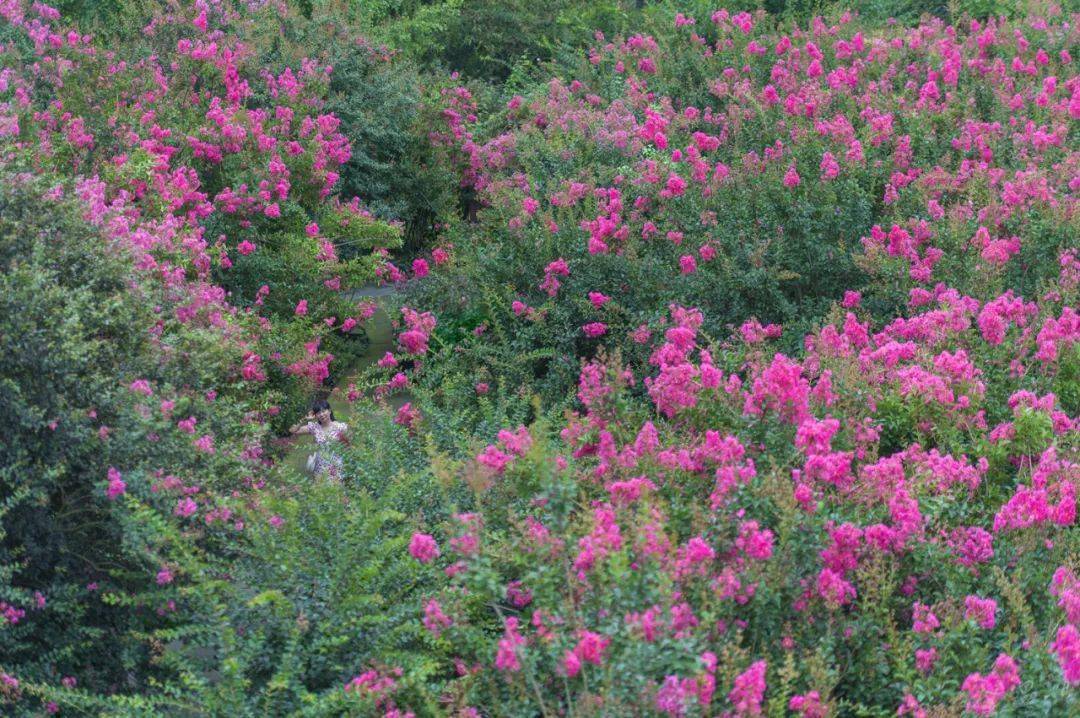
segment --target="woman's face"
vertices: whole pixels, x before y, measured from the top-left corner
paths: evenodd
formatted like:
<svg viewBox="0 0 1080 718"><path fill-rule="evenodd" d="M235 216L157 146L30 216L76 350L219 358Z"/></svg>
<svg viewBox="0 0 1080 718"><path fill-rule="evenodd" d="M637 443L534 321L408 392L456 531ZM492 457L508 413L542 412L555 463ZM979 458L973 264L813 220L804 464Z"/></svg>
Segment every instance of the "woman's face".
<svg viewBox="0 0 1080 718"><path fill-rule="evenodd" d="M330 423L332 419L331 415L331 411L328 409L322 409L316 413L316 417L319 422L324 425Z"/></svg>

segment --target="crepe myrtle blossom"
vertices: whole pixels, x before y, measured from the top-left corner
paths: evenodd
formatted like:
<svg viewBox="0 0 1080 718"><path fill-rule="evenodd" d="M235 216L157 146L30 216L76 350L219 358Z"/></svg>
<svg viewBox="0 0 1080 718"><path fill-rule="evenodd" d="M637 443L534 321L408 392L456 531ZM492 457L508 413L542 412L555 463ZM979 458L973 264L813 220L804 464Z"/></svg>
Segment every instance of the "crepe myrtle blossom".
<svg viewBox="0 0 1080 718"><path fill-rule="evenodd" d="M408 307L403 307L402 312L407 328L398 337L398 341L402 348L410 355L422 355L428 351L428 342L437 322L432 312L418 312Z"/></svg>
<svg viewBox="0 0 1080 718"><path fill-rule="evenodd" d="M417 532L412 535L409 544L409 552L412 557L422 563L429 563L439 556L440 552L437 544L435 540L431 535Z"/></svg>
<svg viewBox="0 0 1080 718"><path fill-rule="evenodd" d="M822 701L819 691L810 691L806 693L793 696L789 701L788 708L794 712L801 718L824 718L829 714L826 706Z"/></svg>
<svg viewBox="0 0 1080 718"><path fill-rule="evenodd" d="M985 629L993 629L996 624L997 602L992 599L970 595L965 598L965 619L974 620L976 624Z"/></svg>
<svg viewBox="0 0 1080 718"><path fill-rule="evenodd" d="M503 619L504 633L498 644L494 666L497 670L505 672L517 672L521 670L520 654L522 649L527 643L527 639L519 633L519 621L517 617L510 616Z"/></svg>
<svg viewBox="0 0 1080 718"><path fill-rule="evenodd" d="M992 671L985 676L979 673L973 673L967 676L960 688L969 695L965 708L974 715L989 716L995 713L999 703L1021 683L1018 663L1010 656L1003 653L996 658Z"/></svg>
<svg viewBox="0 0 1080 718"><path fill-rule="evenodd" d="M932 647L928 649L915 649L915 661L917 669L924 674L928 674L932 672L935 664L938 659L938 650Z"/></svg>
<svg viewBox="0 0 1080 718"><path fill-rule="evenodd" d="M607 333L607 325L602 322L593 322L582 326L582 330L585 335L590 338L597 338Z"/></svg>
<svg viewBox="0 0 1080 718"><path fill-rule="evenodd" d="M106 490L106 495L109 500L115 500L126 492L126 484L123 480L120 472L114 467L109 467L107 474L107 478L108 482Z"/></svg>
<svg viewBox="0 0 1080 718"><path fill-rule="evenodd" d="M1076 523L1075 392L1080 262L1067 242L1080 185L1070 132L1080 113L1070 19L1060 14L880 27L844 12L783 35L763 12L717 12L648 25L654 35L594 36L576 77L534 84L491 119L454 77L431 98L430 142L444 152L437 162L482 203L476 226L432 227L464 236L458 264L445 244L429 260L466 287L480 245L506 256L507 313L484 314L486 331L428 357L435 332L435 306L403 309L394 352L380 360L379 394L445 377L461 391L442 397L488 422L492 386L508 397L505 378L488 365L451 377L435 361L477 358L469 346L499 341L509 320L527 343L561 335L584 356L556 357L579 371L576 399L554 432L506 424L479 454L450 468L470 483L470 509L441 525L454 560L441 571L424 569L405 632L427 631L452 650L454 672L406 674L374 655L339 697L403 718L412 695L425 706L448 695L464 717L512 701L524 713L615 712L627 704L669 715L761 715L769 667L781 671L767 709L815 718L863 699L862 711L920 717L938 708L915 699L937 686L976 716L1004 712L1020 684L1020 650L1031 670L1014 712L1080 684L1080 591L1067 540ZM61 13L39 3L0 2L12 39L0 53L20 53L0 68L0 138L50 172L43 207L71 201L133 267L128 283L153 316L140 331L159 349L213 346L227 370L211 384L179 382L170 359L118 383L155 458L145 471L163 519L192 529L251 520L175 477L199 465L261 467L261 437L233 440L220 419L239 404L256 407L242 433L255 435L293 379L325 379L329 360L314 338L285 346L282 325L304 324L320 335L353 329L377 308L372 302L345 313L311 293L269 303L269 277L255 277L241 307L213 280L280 259L269 237L286 233L316 259L318 292L338 292L346 276L333 236L370 213L331 195L352 157L343 122L325 109L331 70L314 61L272 73L254 65L259 48L239 45L246 7L200 2L150 23L161 50L138 62L62 26ZM804 659L821 630L857 665L888 649L909 676L863 674L857 697L843 680L827 694ZM1012 635L1010 605L988 595L999 585L1038 585L1056 565L1047 593L1033 592L1021 636ZM877 604L900 607L901 641L883 648ZM143 578L152 592L169 594L182 568L155 563ZM124 477L111 466L102 487L111 511L126 511ZM648 305L656 286L672 297L691 285L701 307ZM442 555L432 535L415 533L408 554L425 565ZM24 609L2 603L0 629L18 643ZM643 685L622 685L608 668L630 662L652 678ZM375 253L376 279L405 282L388 252ZM114 422L112 408L88 416L90 436ZM83 416L46 415L57 438ZM236 511L258 511L263 502L237 489ZM83 95L82 76L94 77L110 100ZM755 272L752 296L724 292ZM904 568L894 583L874 579L880 566ZM128 451L114 432L106 448L113 462ZM807 241L792 216L824 229ZM0 691L10 700L21 685L5 673ZM428 259L416 259L408 276L429 276ZM397 422L419 429L410 403ZM754 194L752 213L726 211ZM590 325L612 352L597 356ZM195 352L183 362L214 372ZM270 490L261 474L243 485ZM857 243L845 229L869 226ZM423 281L401 285L422 298Z"/></svg>
<svg viewBox="0 0 1080 718"><path fill-rule="evenodd" d="M446 615L438 601L434 599L429 599L424 606L424 612L423 625L435 638L439 637L443 631L453 625L452 619Z"/></svg>
<svg viewBox="0 0 1080 718"><path fill-rule="evenodd" d="M1062 626L1057 630L1055 640L1050 644L1049 648L1055 656L1061 669L1063 678L1070 686L1080 686L1080 632L1076 625L1070 623Z"/></svg>
<svg viewBox="0 0 1080 718"><path fill-rule="evenodd" d="M178 499L174 509L174 515L181 518L188 518L195 514L198 510L198 505L196 501L190 497L184 497L179 499Z"/></svg>
<svg viewBox="0 0 1080 718"><path fill-rule="evenodd" d="M565 259L559 258L546 265L544 272L544 278L539 287L552 297L556 296L561 285L558 276L568 277L570 273L569 267Z"/></svg>
<svg viewBox="0 0 1080 718"><path fill-rule="evenodd" d="M794 188L801 184L801 178L797 171L794 162L788 168L783 177L783 185L788 188Z"/></svg>
<svg viewBox="0 0 1080 718"><path fill-rule="evenodd" d="M735 715L742 717L758 716L762 715L762 702L766 686L766 679L767 663L764 659L755 662L745 671L736 677L733 688L728 696L735 709Z"/></svg>
<svg viewBox="0 0 1080 718"><path fill-rule="evenodd" d="M1055 21L977 22L875 32L850 13L785 36L765 31L756 15L716 11L707 41L686 21L667 38L595 36L585 82L554 80L519 102L486 146L478 142L463 106L446 132L461 131L462 179L490 200L493 216L524 218L523 192L580 233L561 238L509 291L505 319L530 332L557 316L587 335L591 323L608 324L603 337L622 357L595 356L591 346L578 374L577 399L557 437L535 437L553 477L527 460L511 479L486 483L485 501L543 475L543 489L526 488L483 545L468 531L452 588L473 591L486 579L483 600L522 611L516 622L482 638L478 661L500 658L501 681L528 695L530 678L566 683L575 703L600 675L578 647L584 630L608 638L600 659L609 666L637 647L704 637L716 642L761 622L834 628L846 651L870 650L865 627L881 587L866 583L880 560L906 566L890 597L909 606L905 661L916 679L953 687L974 714L985 714L1014 692L1020 666L1005 654L992 668L960 665L944 649L973 630L999 644L1009 605L989 596L994 565L1016 580L1033 580L1030 550L1064 564L1064 533L1075 524L1075 459L1064 438L1076 425L1063 406L1059 372L1072 368L1080 267L1057 247L1076 187L1065 127L1080 94L1051 51L1036 59ZM859 285L830 284L820 327L807 334L747 316L710 315L710 307L673 307L663 316L633 286L601 284L655 266L671 275L724 271L741 228L722 212L736 192L765 192L785 216L800 203L843 227L852 197L875 208L865 238L832 255L860 267ZM754 715L764 711L767 667L801 649L797 632L784 630L769 656L724 655L724 674L739 676L722 707L698 701L708 673L690 664L654 666L653 680L633 697L662 714ZM1072 578L1062 572L1033 625L1032 643L997 650L1049 648L1068 677L1076 643ZM556 129L563 138L619 157L602 183L574 165L537 183L530 153ZM705 90L727 109L693 108L657 81L680 54L655 51L666 42L715 67ZM606 596L615 589L609 568L670 589L614 616ZM821 716L847 697L796 684L775 703L798 715ZM794 550L773 522L788 511L805 539L788 581L776 583L766 566ZM520 459L505 442L490 441L472 464L498 475ZM932 709L902 691L871 709L924 717ZM777 234L770 247L778 258L800 240L763 209L759 224ZM523 569L549 557L565 558L573 569L545 583ZM773 126L780 141L765 146L734 119L751 116ZM971 103L970 79L1005 89L984 103ZM1032 215L1053 229L1019 232L1015 222ZM1040 278L1028 286L1011 279L1020 261ZM529 604L522 610L507 586L529 584ZM943 562L952 563L949 586L927 579ZM764 589L784 595L774 608L757 603ZM925 150L940 143L946 160L927 162ZM590 93L614 79L624 95ZM948 117L955 131L941 135L933 118ZM1006 492L984 490L1007 473ZM1040 241L1050 261L1031 260ZM537 241L555 240L538 225Z"/></svg>

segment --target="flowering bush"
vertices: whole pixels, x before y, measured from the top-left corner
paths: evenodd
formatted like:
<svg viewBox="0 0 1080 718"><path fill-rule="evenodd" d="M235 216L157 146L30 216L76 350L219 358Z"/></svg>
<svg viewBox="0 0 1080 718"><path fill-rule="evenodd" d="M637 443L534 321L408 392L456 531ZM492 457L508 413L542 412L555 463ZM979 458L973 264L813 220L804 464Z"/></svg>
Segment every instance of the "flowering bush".
<svg viewBox="0 0 1080 718"><path fill-rule="evenodd" d="M408 156L439 159L417 176L455 179L422 215L442 232L421 256L391 257L400 230L336 191L344 172L366 187L342 124L355 123L323 59L283 63L299 20L287 3L163 2L132 47L104 51L45 5L0 0L6 64L0 75L0 256L4 260L0 415L11 428L0 466L0 705L15 712L220 713L263 715L798 715L1074 715L1080 708L1080 575L1076 496L1080 475L1080 258L1075 243L1080 170L1077 20L1049 2L1014 17L875 24L848 12L793 28L760 11L657 5L624 37L600 35L579 59L556 52L555 79L539 84L514 75L504 90L439 78ZM303 480L273 462L267 439L314 387L323 386L374 306L349 299L349 287L372 277L400 288L392 347L349 387L354 407L338 477ZM466 199L461 218L445 213L452 192ZM393 411L386 400L407 390L409 402Z"/></svg>
<svg viewBox="0 0 1080 718"><path fill-rule="evenodd" d="M408 312L433 311L435 331L410 376L423 400L411 428L441 438L449 415L490 412L492 397L538 391L548 412L529 435L491 429L457 476L475 490L474 500L447 521L419 529L438 548L425 553L424 571L449 577L417 617L447 648L457 674L444 689L461 715L497 705L512 713L800 714L1065 713L1074 710L1075 639L1059 595L1076 570L1077 370L1076 154L1066 142L1080 118L1070 22L1058 16L880 30L858 25L849 14L790 34L771 30L766 16L718 11L710 19L681 16L650 34L597 42L586 66L510 102L489 120L465 87L446 92L445 127L432 136L485 203L474 224L458 223L446 235L450 259L407 290ZM558 433L546 427L567 405L574 408ZM563 398L573 376L577 396Z"/></svg>
<svg viewBox="0 0 1080 718"><path fill-rule="evenodd" d="M132 259L104 238L101 227L87 221L87 207L70 184L5 171L0 177L0 246L3 355L0 364L4 388L0 412L5 428L0 468L0 594L3 604L1 669L21 681L20 692L31 696L74 675L85 690L98 691L125 683L132 667L144 665L150 656L145 637L184 624L189 606L180 588L208 566L244 525L229 495L261 467L264 430L250 410L255 398L244 384L229 386L218 381L236 371L244 351L228 339L241 325L217 327L198 319L185 322L175 316L185 305L150 283L132 288Z"/></svg>
<svg viewBox="0 0 1080 718"><path fill-rule="evenodd" d="M313 59L300 59L295 67L274 64L259 32L268 25L286 26L292 19L285 7L223 3L182 8L166 2L141 30L143 44L106 50L67 25L57 12L45 6L11 2L5 5L6 32L17 39L4 48L13 71L5 77L5 138L22 152L33 152L37 169L87 178L84 195L94 213L137 213L142 222L115 220L108 227L109 235L134 247L138 270L177 291L201 287L182 317L207 304L228 301L228 311L273 317L279 321L264 329L272 348L251 354L245 377L291 392L292 377L317 383L327 378L335 355L342 365L364 348L363 336L350 336L345 326L363 322L359 308L341 293L370 280L383 259L375 250L399 244L400 229L377 220L354 198L340 199L333 194L352 150L348 138L340 132L341 120L325 110L332 68ZM309 309L290 322L298 303Z"/></svg>
<svg viewBox="0 0 1080 718"><path fill-rule="evenodd" d="M183 8L166 3L142 30L143 45L104 49L45 4L0 2L0 191L0 255L3 259L3 413L7 434L0 460L0 594L3 605L0 702L23 712L69 705L88 710L118 705L103 696L144 693L148 682L170 680L177 674L160 663L167 646L194 644L183 635L201 598L190 593L244 538L243 495L263 483L269 462L269 428L308 396L328 376L332 353L358 343L347 331L368 317L341 292L372 278L383 257L371 250L397 244L399 231L332 193L350 148L334 116L321 112L329 69L309 61L273 72L259 64L242 34L286 11L254 4L199 3ZM148 699L161 710L175 697L168 693ZM337 244L351 244L352 259L338 259Z"/></svg>
<svg viewBox="0 0 1080 718"><path fill-rule="evenodd" d="M578 394L585 411L573 414L554 443L529 442L534 448L493 468L490 447L476 458L478 473L490 475L473 513L446 523L443 536L451 537L434 567L453 577L438 599L457 659L503 677L464 690L462 701L515 706L516 713L586 704L619 714L646 703L667 714L706 712L755 715L765 695L775 711L812 692L833 709L948 705L963 698L972 713L989 715L1001 700L1011 701L1015 711L1070 711L1071 635L1054 597L1069 585L1076 540L1077 429L1051 393L1035 395L1052 387L1058 367L1036 361L1026 374L990 379L993 369L1038 346L1034 334L1007 349L983 341L973 320L953 321L964 297L955 294L850 346L840 326L830 324L807 340L810 348L800 362L747 343L740 373L713 368L698 333L702 315L676 307L664 342L655 347L659 365L644 378L660 422L632 396L641 378L619 364L595 362L584 367ZM1075 302L1076 263L1062 274L1063 302ZM995 409L984 397L1011 391L1007 406ZM1049 322L1063 306L1052 300L1038 311ZM942 343L970 350L934 353ZM468 650L486 634L487 647ZM911 442L888 448L900 435Z"/></svg>
<svg viewBox="0 0 1080 718"><path fill-rule="evenodd" d="M617 346L627 359L645 360L642 338L672 302L702 309L708 335L721 338L750 318L783 324L782 347L792 352L844 291L864 290L863 308L882 321L903 311L911 287L940 283L990 299L1010 290L1029 299L1057 270L1053 260L1070 241L1069 198L1075 191L1076 156L1066 145L1075 110L1069 23L1040 19L1016 26L994 22L952 28L936 20L915 28L870 32L847 16L833 26L817 18L810 28L786 35L766 16L721 11L697 18L665 13L641 34L611 39L598 35L583 64L560 68L560 76L489 111L465 86L443 90L443 124L431 134L484 205L475 223L457 222L444 234L452 259L409 288L407 302L416 309L435 308L449 350L428 365L441 385L443 368L452 361L463 374L480 375L505 356L520 365L508 375L508 387L529 386L550 404L562 398L577 376L576 358ZM447 407L470 401L466 393L445 396ZM613 298L599 306L589 300L592 292Z"/></svg>

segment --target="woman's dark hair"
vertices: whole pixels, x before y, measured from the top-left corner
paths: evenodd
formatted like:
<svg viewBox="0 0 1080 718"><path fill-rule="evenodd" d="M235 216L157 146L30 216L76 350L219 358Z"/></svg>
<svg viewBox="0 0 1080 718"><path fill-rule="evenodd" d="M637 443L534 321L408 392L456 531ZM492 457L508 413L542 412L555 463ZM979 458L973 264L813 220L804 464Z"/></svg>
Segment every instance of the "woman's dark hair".
<svg viewBox="0 0 1080 718"><path fill-rule="evenodd" d="M326 399L318 399L313 402L312 407L312 413L317 415L319 413L324 410L328 410L330 413L331 420L336 420L332 408Z"/></svg>

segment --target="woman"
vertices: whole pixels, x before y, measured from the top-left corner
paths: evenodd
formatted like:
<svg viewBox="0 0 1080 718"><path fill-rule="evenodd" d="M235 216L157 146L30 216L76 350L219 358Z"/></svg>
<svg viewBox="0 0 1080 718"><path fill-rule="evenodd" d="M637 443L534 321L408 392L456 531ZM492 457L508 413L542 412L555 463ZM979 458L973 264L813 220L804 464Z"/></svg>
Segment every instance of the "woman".
<svg viewBox="0 0 1080 718"><path fill-rule="evenodd" d="M289 428L292 435L309 434L313 436L317 446L316 451L308 460L308 469L316 475L325 474L340 478L343 457L335 451L337 443L343 441L344 435L348 428L347 424L335 420L333 412L328 402L323 399L315 402L305 420Z"/></svg>

